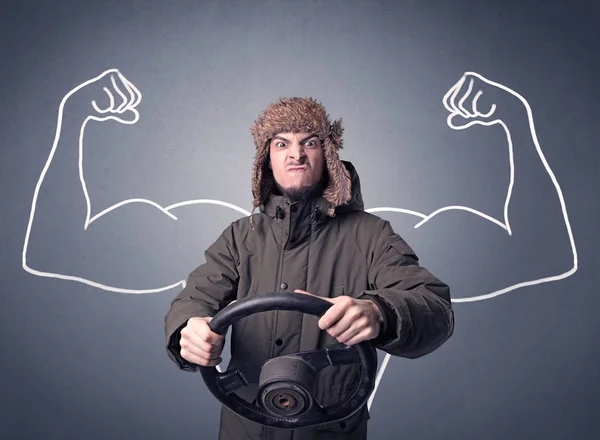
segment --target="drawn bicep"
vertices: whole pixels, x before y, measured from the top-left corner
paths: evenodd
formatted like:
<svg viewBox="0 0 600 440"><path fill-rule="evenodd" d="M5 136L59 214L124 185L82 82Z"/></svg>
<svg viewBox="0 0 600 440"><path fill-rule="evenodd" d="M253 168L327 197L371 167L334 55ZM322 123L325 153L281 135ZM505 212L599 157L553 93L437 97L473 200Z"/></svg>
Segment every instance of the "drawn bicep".
<svg viewBox="0 0 600 440"><path fill-rule="evenodd" d="M204 261L204 251L216 238L226 225L242 215L226 208L202 204L185 205L168 211L154 204L140 201L123 204L96 216L86 229L75 219L66 219L58 224L38 228L32 232L33 239L27 250L27 265L42 275L82 282L102 289L127 293L147 293L169 289L184 280L190 272Z"/></svg>
<svg viewBox="0 0 600 440"><path fill-rule="evenodd" d="M397 213L385 213L382 217L386 218L419 258L419 263L450 286L453 301L482 300L520 289L525 286L552 281L551 277L565 273L565 264L557 255L556 243L551 240L538 240L530 234L522 234L515 230L512 235L496 223L467 211L451 210L443 212L424 222L418 217Z"/></svg>

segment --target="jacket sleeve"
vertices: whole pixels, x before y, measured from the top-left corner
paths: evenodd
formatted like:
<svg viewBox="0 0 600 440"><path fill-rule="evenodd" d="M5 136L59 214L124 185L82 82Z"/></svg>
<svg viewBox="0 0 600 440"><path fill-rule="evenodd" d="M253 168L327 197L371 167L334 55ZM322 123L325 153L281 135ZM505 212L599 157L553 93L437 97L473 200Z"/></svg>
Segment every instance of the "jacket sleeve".
<svg viewBox="0 0 600 440"><path fill-rule="evenodd" d="M376 347L392 355L409 358L417 358L432 352L438 348L454 333L454 315L451 302L449 286L442 282L426 269L420 266L418 258L410 247L394 230L386 220L381 234L376 244L367 255L369 266L369 289L361 293L360 297L374 300L382 310L384 318L384 324L379 336L373 340Z"/></svg>
<svg viewBox="0 0 600 440"><path fill-rule="evenodd" d="M192 271L188 277L184 288L173 300L165 318L166 347L168 355L183 371L196 371L199 367L195 364L190 363L180 356L180 331L191 317L212 317L229 303L234 300L237 293L238 272L237 249L235 248L232 224L221 235L205 252L206 262Z"/></svg>

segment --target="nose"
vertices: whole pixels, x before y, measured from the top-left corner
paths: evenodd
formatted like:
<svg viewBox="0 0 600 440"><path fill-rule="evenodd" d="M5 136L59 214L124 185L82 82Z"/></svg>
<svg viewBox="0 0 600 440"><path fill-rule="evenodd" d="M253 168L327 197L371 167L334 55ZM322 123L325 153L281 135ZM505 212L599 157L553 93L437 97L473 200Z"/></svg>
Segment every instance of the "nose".
<svg viewBox="0 0 600 440"><path fill-rule="evenodd" d="M306 154L304 150L304 147L298 143L294 143L289 149L289 158L298 160L306 156Z"/></svg>

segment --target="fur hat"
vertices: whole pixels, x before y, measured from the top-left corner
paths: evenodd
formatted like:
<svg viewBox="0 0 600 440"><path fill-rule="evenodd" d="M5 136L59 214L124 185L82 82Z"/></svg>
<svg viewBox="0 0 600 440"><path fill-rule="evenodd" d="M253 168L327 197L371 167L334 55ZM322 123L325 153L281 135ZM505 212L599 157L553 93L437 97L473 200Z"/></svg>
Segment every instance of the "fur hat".
<svg viewBox="0 0 600 440"><path fill-rule="evenodd" d="M343 131L341 118L332 122L324 107L313 98L281 98L267 107L260 115L251 128L256 149L256 153L252 177L252 191L254 199L253 206L256 208L266 203L274 184L274 177L268 166L270 149L270 140L277 134L288 132L303 132L316 134L322 140L326 169L329 176L328 185L324 191L323 196L331 204L330 215L332 215L336 207L347 203L352 199L350 174L341 161L337 151L343 147L342 135Z"/></svg>

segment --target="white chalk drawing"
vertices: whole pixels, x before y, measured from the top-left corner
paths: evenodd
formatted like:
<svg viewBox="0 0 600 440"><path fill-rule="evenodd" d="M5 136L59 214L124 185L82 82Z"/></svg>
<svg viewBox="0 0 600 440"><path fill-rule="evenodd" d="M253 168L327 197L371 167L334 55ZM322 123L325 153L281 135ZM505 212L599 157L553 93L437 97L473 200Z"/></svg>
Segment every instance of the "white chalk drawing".
<svg viewBox="0 0 600 440"><path fill-rule="evenodd" d="M35 187L22 254L22 266L24 270L36 276L75 281L108 291L131 294L145 294L159 292L185 286L186 279L178 280L174 283L152 289L127 289L100 283L77 276L40 271L29 266L27 262L28 245L40 188L50 167L60 139L65 104L73 94L92 83L110 80L112 91L106 85L103 89L108 97L109 103L106 108L100 108L94 100L91 104L98 115L89 115L82 124L79 134L79 175L87 206L84 229L106 214L127 204L150 204L174 220L178 219L171 211L178 207L196 204L214 204L224 206L234 210L245 216L251 215L248 211L233 204L218 200L206 199L189 200L163 207L151 200L135 198L122 201L92 216L92 207L83 172L83 145L86 125L91 120L99 122L112 120L125 124L135 124L139 119L139 113L136 108L142 100L142 93L117 69L109 69L96 77L82 83L67 93L61 101L58 112L57 126L52 148ZM485 114L481 112L477 104L483 92L479 89L473 97L473 88L477 81L503 90L519 99L526 109L531 136L537 152L554 186L560 202L564 222L568 235L573 256L573 267L564 273L539 279L530 280L508 286L502 289L467 298L452 298L453 302L457 303L479 301L495 297L523 287L552 282L569 277L577 271L578 265L577 253L564 198L561 188L543 153L537 137L531 108L526 99L513 90L501 84L492 81L475 72L466 72L455 85L451 87L442 99L443 104L448 111L447 125L453 130L463 130L475 125L493 126L500 125L505 131L509 151L510 177L504 207L504 218L499 220L467 206L447 206L440 208L429 214L425 214L411 210L393 207L382 207L367 209L369 213L388 212L397 212L414 216L419 219L414 227L419 228L436 216L446 211L457 210L466 211L485 219L503 229L511 237L512 231L508 216L508 211L514 183L514 165L512 137L508 127L501 119L490 119L496 111L496 104L492 105ZM391 355L386 354L377 374L375 387L368 402L369 411ZM463 125L456 125L453 121L457 116L469 122ZM119 95L121 103L117 105L115 101L115 94ZM467 90L461 95L461 90L468 80ZM125 118L126 111L129 116L133 115L132 119ZM470 109L465 105L470 99ZM126 90L121 90L118 83Z"/></svg>

